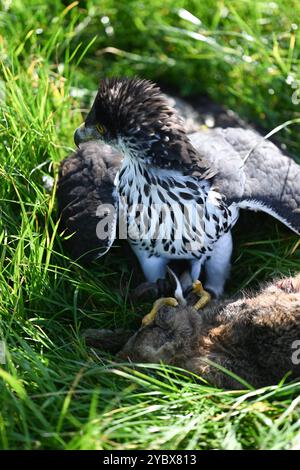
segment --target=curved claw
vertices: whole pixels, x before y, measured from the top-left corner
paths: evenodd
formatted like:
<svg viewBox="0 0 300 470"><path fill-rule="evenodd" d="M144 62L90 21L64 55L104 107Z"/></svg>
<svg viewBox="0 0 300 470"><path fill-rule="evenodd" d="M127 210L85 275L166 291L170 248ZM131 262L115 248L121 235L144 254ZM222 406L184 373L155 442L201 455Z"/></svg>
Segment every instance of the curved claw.
<svg viewBox="0 0 300 470"><path fill-rule="evenodd" d="M175 298L171 297L165 297L167 298L162 298L158 299L155 301L151 310L147 315L145 315L142 321L142 326L146 326L152 323L155 319L156 315L161 307L166 305L174 307L178 306L178 302Z"/></svg>
<svg viewBox="0 0 300 470"><path fill-rule="evenodd" d="M211 299L211 295L209 292L205 291L203 287L201 282L198 280L193 283L193 292L199 296L199 300L194 304L193 308L197 310L203 309L210 301Z"/></svg>

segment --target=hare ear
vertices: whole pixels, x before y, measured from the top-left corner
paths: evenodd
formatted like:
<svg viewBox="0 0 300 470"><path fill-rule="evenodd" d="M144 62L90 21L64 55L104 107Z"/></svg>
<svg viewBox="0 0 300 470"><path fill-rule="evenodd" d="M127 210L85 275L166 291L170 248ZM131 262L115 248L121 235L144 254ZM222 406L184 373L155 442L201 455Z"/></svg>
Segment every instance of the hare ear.
<svg viewBox="0 0 300 470"><path fill-rule="evenodd" d="M133 331L120 329L115 330L105 329L88 329L83 332L83 337L87 346L95 348L100 349L105 352L113 354L118 353L122 349L129 339L134 333Z"/></svg>
<svg viewBox="0 0 300 470"><path fill-rule="evenodd" d="M109 250L115 240L118 220L118 205L114 190L114 180L121 163L121 155L108 146L92 141L80 145L79 149L63 161L60 167L57 194L60 217L59 230L72 257L86 263L102 256Z"/></svg>

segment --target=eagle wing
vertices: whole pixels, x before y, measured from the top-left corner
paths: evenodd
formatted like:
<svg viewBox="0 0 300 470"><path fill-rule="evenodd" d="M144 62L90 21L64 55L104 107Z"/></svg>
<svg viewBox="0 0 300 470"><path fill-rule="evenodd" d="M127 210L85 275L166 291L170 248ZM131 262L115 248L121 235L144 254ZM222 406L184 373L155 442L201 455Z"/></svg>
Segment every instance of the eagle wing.
<svg viewBox="0 0 300 470"><path fill-rule="evenodd" d="M62 161L60 166L57 193L58 204L60 215L60 230L66 238L66 244L72 257L85 262L89 262L107 252L113 243L116 236L118 206L117 199L114 195L114 180L121 163L121 155L110 147L95 141L91 141L80 145L79 149Z"/></svg>
<svg viewBox="0 0 300 470"><path fill-rule="evenodd" d="M265 212L273 216L299 235L300 233L300 166L291 158L287 156L275 145L256 132L248 129L236 128L229 128L225 129L218 128L206 131L200 131L190 135L191 141L195 148L205 155L216 174L214 178L214 184L225 197L228 205L236 203L240 208Z"/></svg>

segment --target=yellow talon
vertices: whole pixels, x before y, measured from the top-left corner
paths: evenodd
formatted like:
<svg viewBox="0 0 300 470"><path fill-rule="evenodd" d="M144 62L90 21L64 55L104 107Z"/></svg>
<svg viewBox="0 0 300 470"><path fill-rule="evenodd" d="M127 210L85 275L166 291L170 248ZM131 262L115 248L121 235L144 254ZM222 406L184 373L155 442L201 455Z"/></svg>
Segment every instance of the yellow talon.
<svg viewBox="0 0 300 470"><path fill-rule="evenodd" d="M146 326L152 323L155 319L156 315L161 307L166 305L170 306L175 307L178 305L178 301L174 298L170 297L165 297L167 298L160 298L155 301L151 310L148 314L143 317L142 324L144 326Z"/></svg>
<svg viewBox="0 0 300 470"><path fill-rule="evenodd" d="M205 291L203 287L201 282L198 280L193 283L193 292L199 296L199 300L195 303L193 307L197 310L203 309L210 301L211 300L211 296L209 292Z"/></svg>

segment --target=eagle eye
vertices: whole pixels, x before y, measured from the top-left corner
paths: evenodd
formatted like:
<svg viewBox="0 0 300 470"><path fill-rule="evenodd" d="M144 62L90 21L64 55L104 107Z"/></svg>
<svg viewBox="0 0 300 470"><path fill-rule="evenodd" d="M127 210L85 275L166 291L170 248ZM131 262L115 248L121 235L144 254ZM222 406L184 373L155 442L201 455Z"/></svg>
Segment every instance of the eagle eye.
<svg viewBox="0 0 300 470"><path fill-rule="evenodd" d="M101 135L104 135L106 131L106 128L101 124L97 124L96 127L98 131Z"/></svg>

